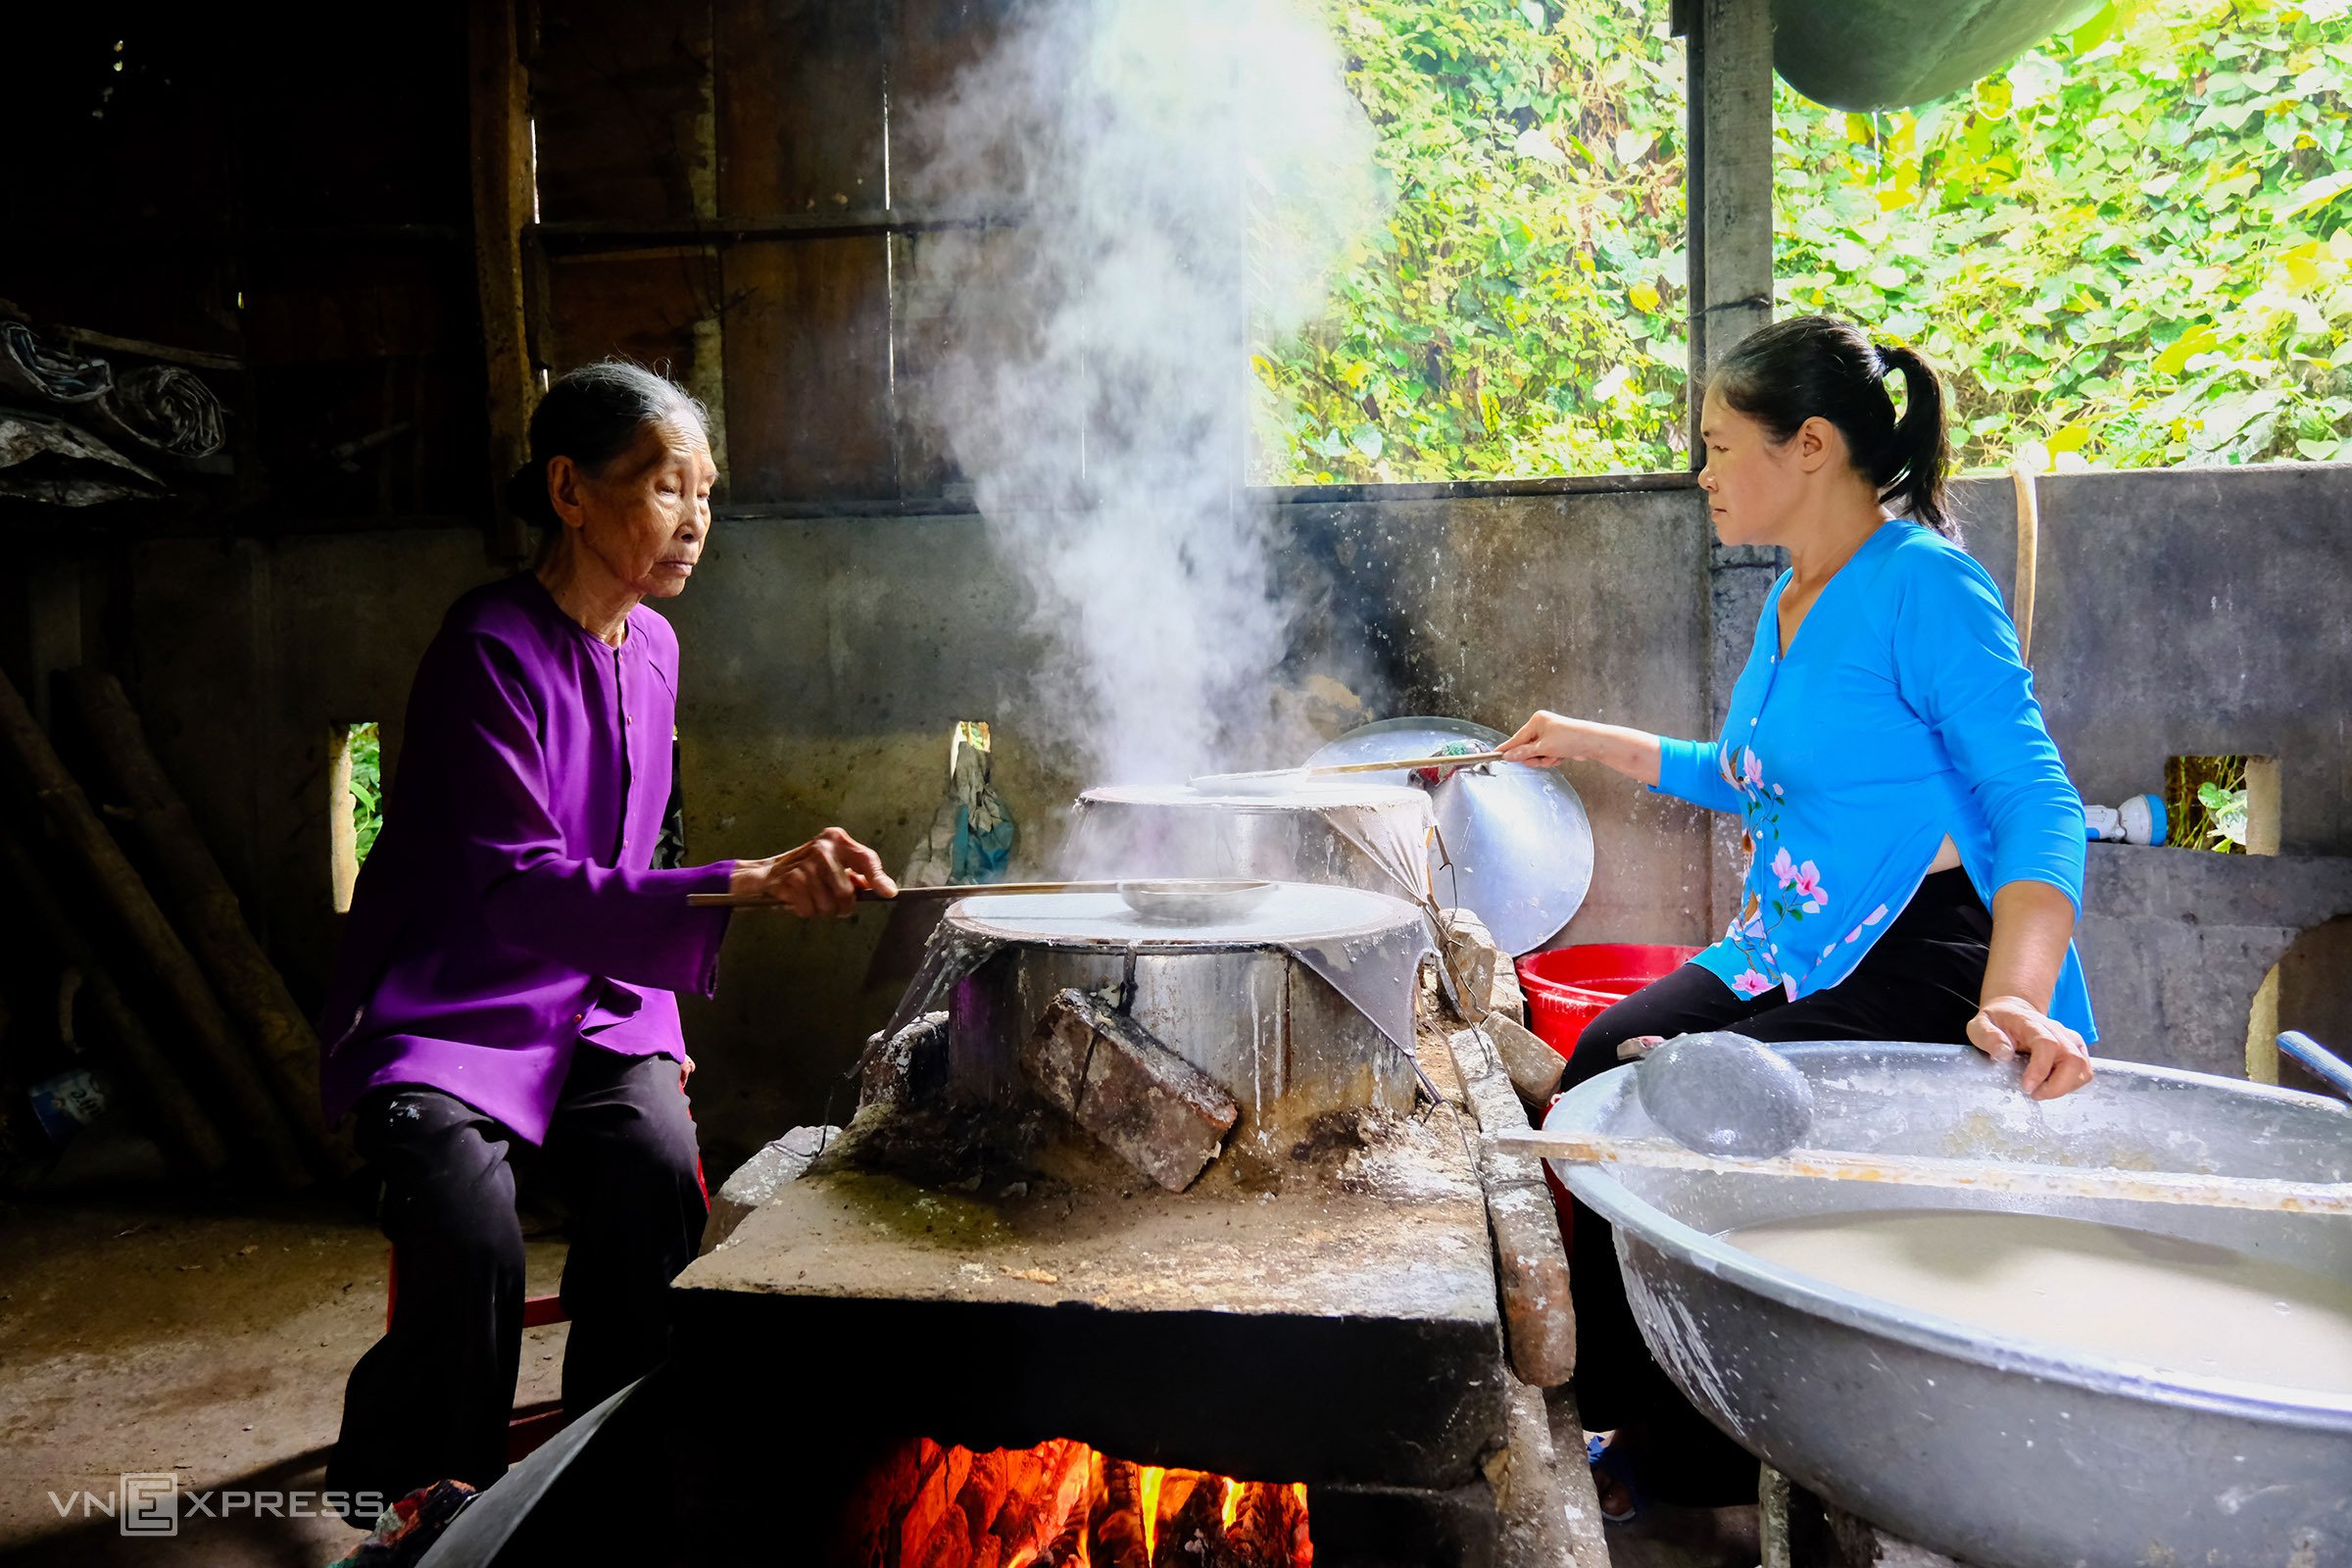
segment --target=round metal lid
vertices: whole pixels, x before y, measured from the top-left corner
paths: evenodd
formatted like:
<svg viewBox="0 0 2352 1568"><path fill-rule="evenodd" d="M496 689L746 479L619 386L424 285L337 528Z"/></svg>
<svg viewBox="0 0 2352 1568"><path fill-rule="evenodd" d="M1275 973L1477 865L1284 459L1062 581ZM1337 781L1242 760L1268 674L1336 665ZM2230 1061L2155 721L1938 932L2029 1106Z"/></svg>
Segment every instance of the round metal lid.
<svg viewBox="0 0 2352 1568"><path fill-rule="evenodd" d="M1535 950L1558 931L1580 907L1592 880L1593 845L1589 818L1579 796L1558 770L1499 763L1451 775L1431 791L1443 845L1431 848L1432 882L1441 905L1469 908L1486 923L1501 949L1516 956ZM1468 742L1489 751L1507 738L1499 731L1464 720L1411 715L1365 725L1321 748L1306 760L1309 766L1432 755L1452 742Z"/></svg>
<svg viewBox="0 0 2352 1568"><path fill-rule="evenodd" d="M997 941L1054 946L1115 945L1120 947L1186 949L1322 944L1420 925L1422 915L1409 902L1346 886L1279 883L1265 902L1232 917L1199 923L1174 923L1140 916L1117 894L977 895L955 902L945 916L949 924Z"/></svg>

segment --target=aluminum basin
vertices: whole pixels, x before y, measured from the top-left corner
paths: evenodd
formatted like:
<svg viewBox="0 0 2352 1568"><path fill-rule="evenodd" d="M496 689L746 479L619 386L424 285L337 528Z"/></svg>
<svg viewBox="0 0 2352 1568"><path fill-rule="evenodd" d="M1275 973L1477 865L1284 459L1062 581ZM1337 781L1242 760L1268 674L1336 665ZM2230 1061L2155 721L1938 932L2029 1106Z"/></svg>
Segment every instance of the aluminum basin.
<svg viewBox="0 0 2352 1568"><path fill-rule="evenodd" d="M1763 1261L1716 1238L1731 1227L1826 1212L1928 1207L2023 1210L2098 1220L2238 1250L2336 1278L2352 1277L2352 1220L2098 1200L2037 1200L1841 1182L1555 1166L1580 1199L1612 1222L1634 1312L1651 1350L1679 1388L1734 1440L1821 1495L1903 1538L1984 1568L2313 1568L2352 1562L2352 1397L2173 1372L2090 1354L1881 1302ZM2091 1088L2047 1104L2025 1100L2008 1070L1962 1047L1820 1042L1782 1048L1814 1083L1820 1148L2333 1181L2352 1177L2352 1109L2317 1097L2157 1067L2104 1061ZM1632 1069L1620 1067L1564 1096L1545 1123L1556 1131L1659 1136L1632 1094Z"/></svg>

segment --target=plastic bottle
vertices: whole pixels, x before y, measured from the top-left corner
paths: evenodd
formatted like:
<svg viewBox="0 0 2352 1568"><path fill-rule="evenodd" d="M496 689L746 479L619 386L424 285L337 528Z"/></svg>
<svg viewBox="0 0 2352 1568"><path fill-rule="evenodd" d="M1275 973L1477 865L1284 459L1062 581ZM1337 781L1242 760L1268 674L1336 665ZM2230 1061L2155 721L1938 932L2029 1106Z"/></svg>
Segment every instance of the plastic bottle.
<svg viewBox="0 0 2352 1568"><path fill-rule="evenodd" d="M2129 799L2119 807L2085 805L2086 836L2091 841L2125 842L2137 845L2160 846L2166 842L2168 823L2164 803L2158 795L2142 794Z"/></svg>

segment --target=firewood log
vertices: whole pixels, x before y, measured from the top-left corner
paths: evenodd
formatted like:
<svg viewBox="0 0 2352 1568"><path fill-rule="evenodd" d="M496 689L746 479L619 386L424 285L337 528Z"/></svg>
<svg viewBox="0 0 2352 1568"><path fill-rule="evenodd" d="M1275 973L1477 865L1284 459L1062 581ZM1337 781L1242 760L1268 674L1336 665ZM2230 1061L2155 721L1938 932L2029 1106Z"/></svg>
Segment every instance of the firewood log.
<svg viewBox="0 0 2352 1568"><path fill-rule="evenodd" d="M1141 1467L1128 1461L1105 1458L1102 1463L1102 1489L1096 1501L1090 1523L1090 1562L1093 1568L1153 1568L1146 1545L1141 1490Z"/></svg>
<svg viewBox="0 0 2352 1568"><path fill-rule="evenodd" d="M48 878L23 844L0 828L0 863L31 925L46 932L64 959L82 973L84 992L104 1024L109 1044L100 1057L125 1093L147 1103L152 1128L165 1148L188 1172L209 1177L225 1167L229 1154L221 1136L122 991L105 961L50 886Z"/></svg>
<svg viewBox="0 0 2352 1568"><path fill-rule="evenodd" d="M13 684L0 675L0 750L36 798L177 1009L212 1080L235 1116L234 1134L257 1153L264 1168L280 1187L296 1189L312 1180L298 1142L195 960L57 754Z"/></svg>
<svg viewBox="0 0 2352 1568"><path fill-rule="evenodd" d="M318 1079L320 1047L314 1029L245 921L238 900L184 804L149 749L137 712L113 674L82 668L61 679L98 755L109 804L123 808L180 930L218 994L254 1045L276 1101L321 1175L336 1176L358 1168L358 1154L322 1128Z"/></svg>

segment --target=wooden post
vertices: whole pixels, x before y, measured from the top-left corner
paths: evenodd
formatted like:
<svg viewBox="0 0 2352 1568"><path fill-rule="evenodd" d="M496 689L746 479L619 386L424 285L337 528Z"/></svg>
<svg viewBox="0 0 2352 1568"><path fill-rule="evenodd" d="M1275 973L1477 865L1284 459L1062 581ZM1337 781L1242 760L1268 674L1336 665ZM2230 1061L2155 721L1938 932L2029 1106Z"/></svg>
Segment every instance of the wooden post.
<svg viewBox="0 0 2352 1568"><path fill-rule="evenodd" d="M1695 420L1706 378L1740 340L1771 320L1774 298L1773 176L1774 172L1773 36L1769 0L1688 0L1677 8L1686 26L1689 116L1688 198L1693 466L1704 460Z"/></svg>
<svg viewBox="0 0 2352 1568"><path fill-rule="evenodd" d="M526 74L521 60L521 0L479 0L469 7L470 134L477 287L486 357L492 501L490 546L492 558L519 564L530 553L528 530L503 506L504 483L526 457L528 420L537 397L537 382L528 355L522 231L535 218L535 190Z"/></svg>
<svg viewBox="0 0 2352 1568"><path fill-rule="evenodd" d="M177 1009L195 1045L270 1176L287 1189L304 1187L310 1179L300 1149L198 965L56 753L13 684L0 675L0 755L9 759L87 872L97 895L107 903Z"/></svg>
<svg viewBox="0 0 2352 1568"><path fill-rule="evenodd" d="M357 1154L333 1143L320 1121L319 1040L242 916L238 901L186 808L147 746L137 713L113 674L84 668L64 676L66 689L99 756L112 805L124 808L187 941L216 990L256 1047L278 1102L322 1175L337 1175L358 1168Z"/></svg>
<svg viewBox="0 0 2352 1568"><path fill-rule="evenodd" d="M0 866L16 888L24 915L45 932L63 958L81 972L84 990L111 1037L112 1067L123 1091L146 1102L154 1113L153 1128L164 1147L191 1173L208 1176L224 1168L229 1156L221 1136L122 992L105 961L70 914L27 850L11 834L0 827Z"/></svg>

